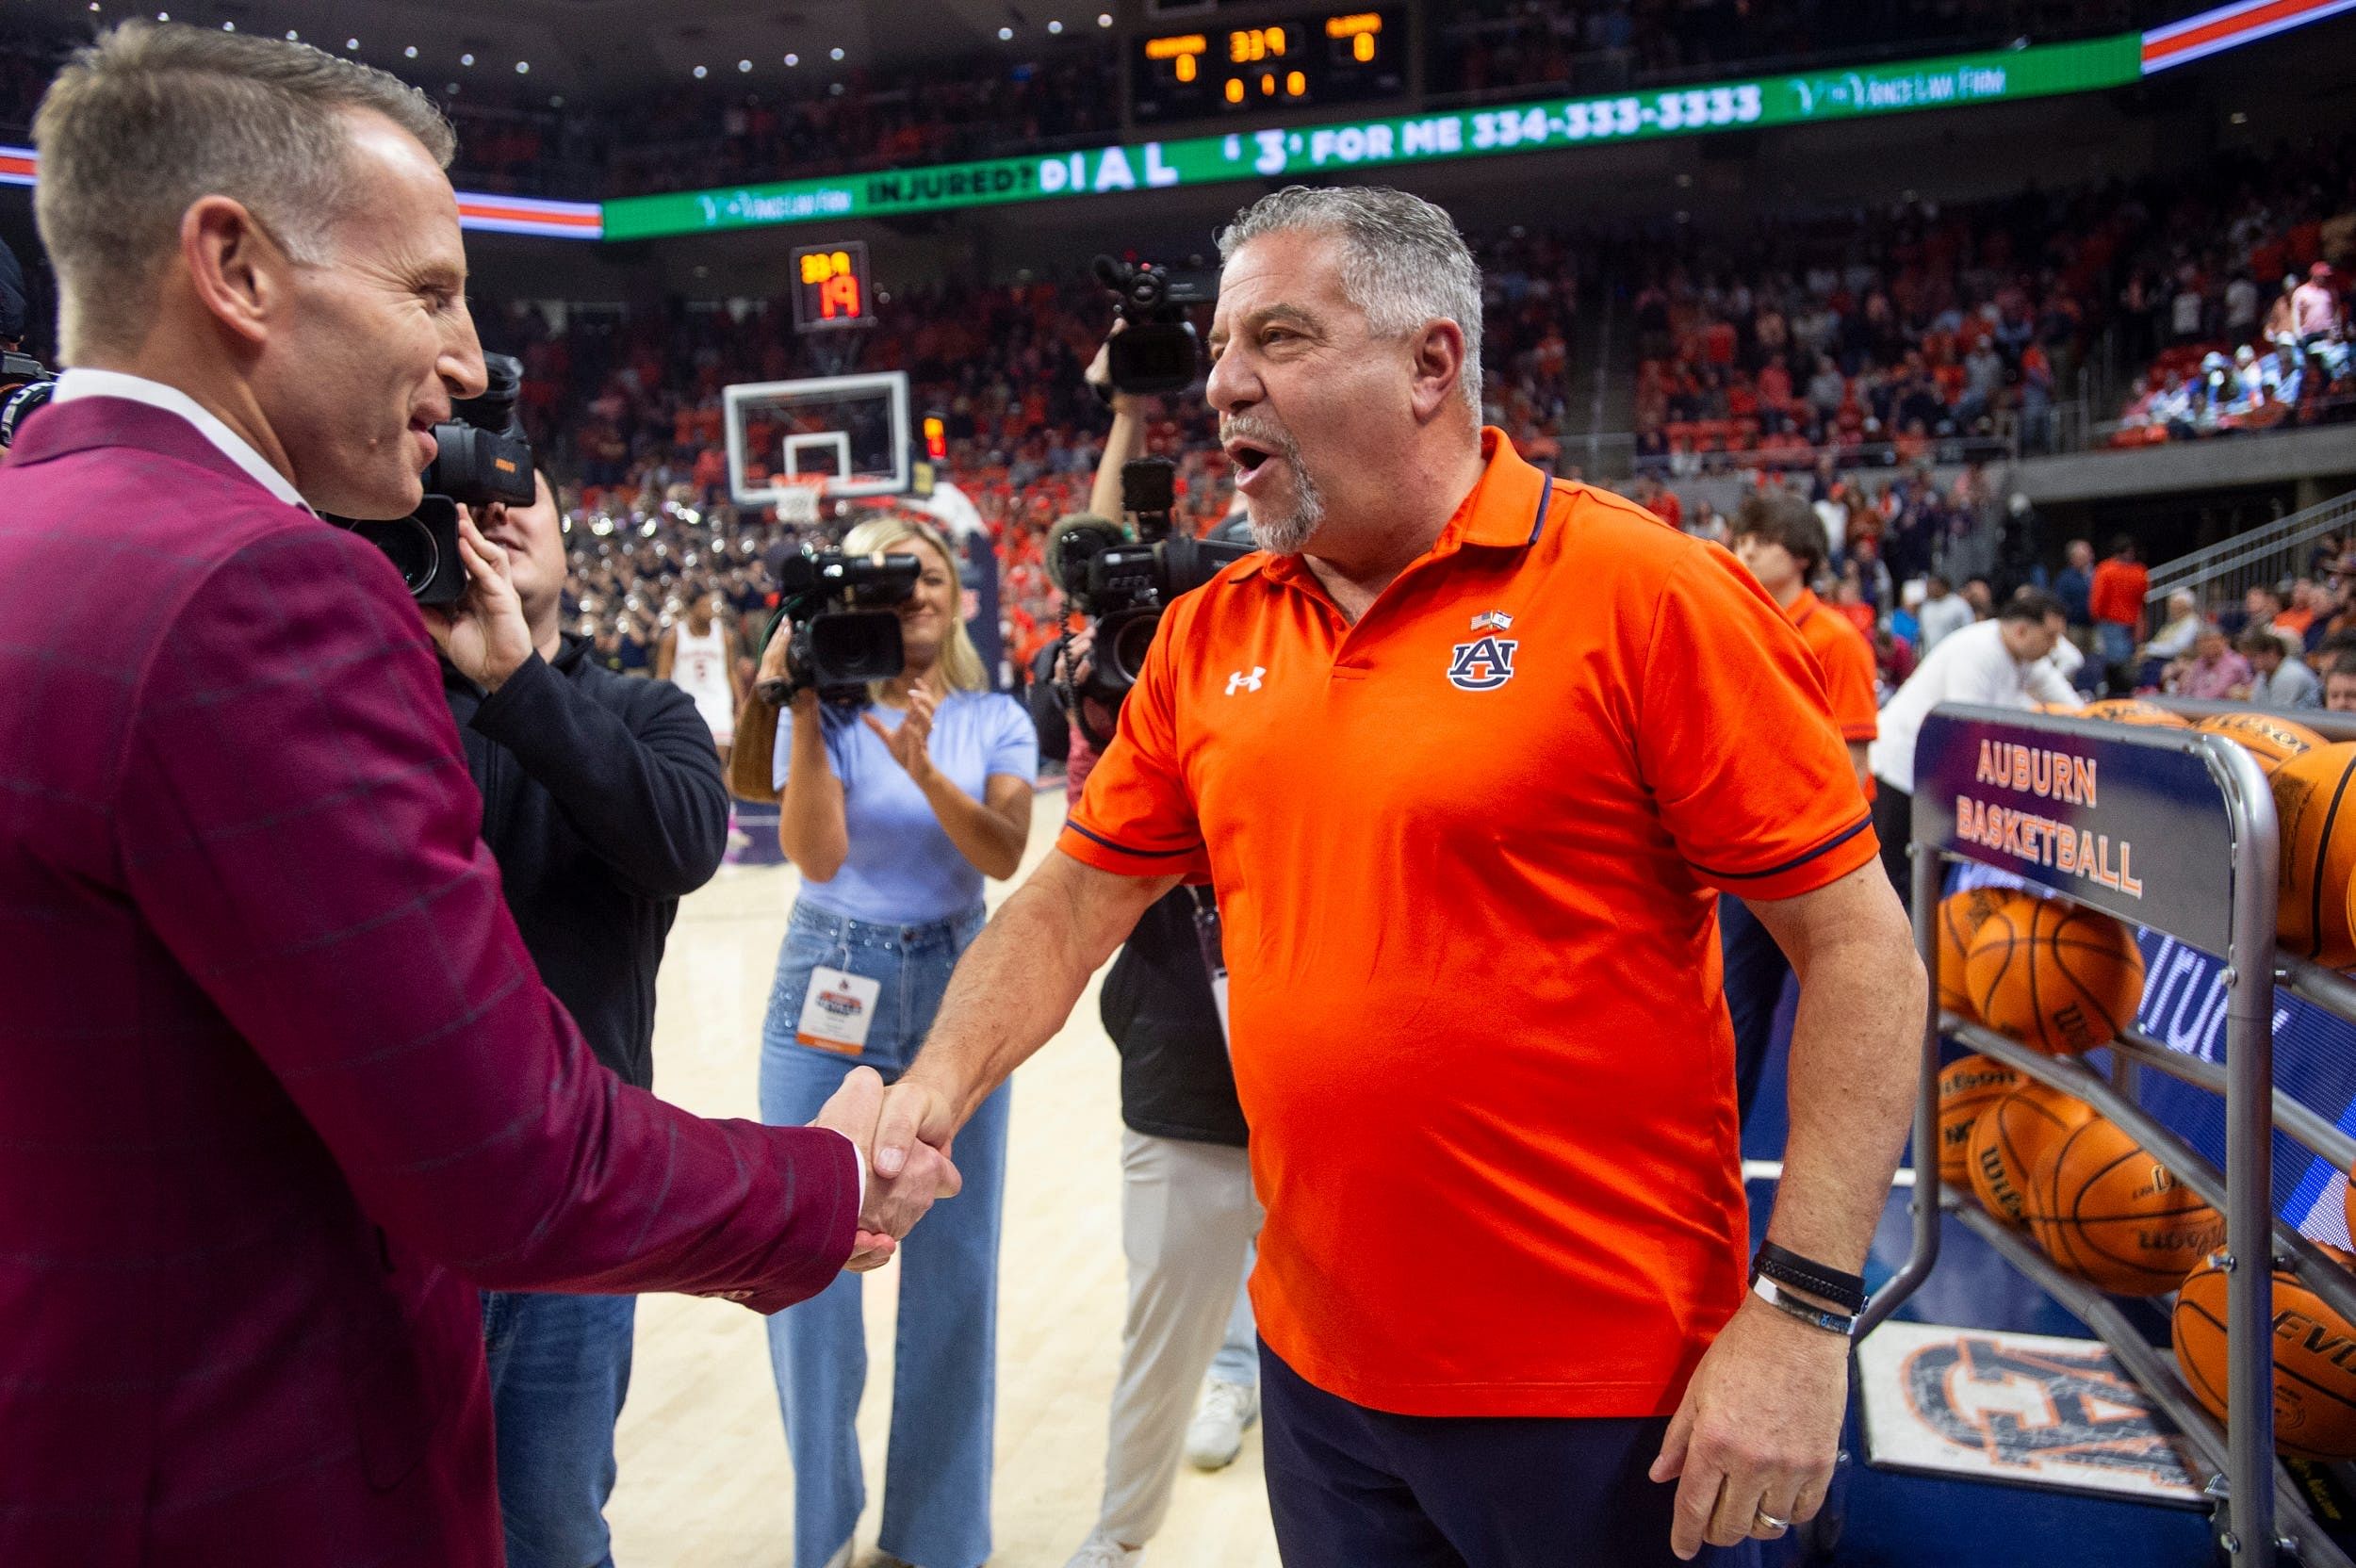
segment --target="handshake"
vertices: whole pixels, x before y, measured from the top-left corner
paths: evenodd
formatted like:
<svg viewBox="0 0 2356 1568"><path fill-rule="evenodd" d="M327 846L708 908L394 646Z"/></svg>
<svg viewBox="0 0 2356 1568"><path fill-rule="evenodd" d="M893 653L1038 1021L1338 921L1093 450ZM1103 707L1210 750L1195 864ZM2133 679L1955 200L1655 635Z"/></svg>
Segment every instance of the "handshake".
<svg viewBox="0 0 2356 1568"><path fill-rule="evenodd" d="M872 1067L853 1070L810 1124L840 1131L859 1147L866 1170L864 1196L847 1269L863 1272L879 1266L892 1256L898 1243L938 1200L957 1196L962 1181L948 1153L957 1120L949 1099L931 1087L905 1080L888 1088Z"/></svg>

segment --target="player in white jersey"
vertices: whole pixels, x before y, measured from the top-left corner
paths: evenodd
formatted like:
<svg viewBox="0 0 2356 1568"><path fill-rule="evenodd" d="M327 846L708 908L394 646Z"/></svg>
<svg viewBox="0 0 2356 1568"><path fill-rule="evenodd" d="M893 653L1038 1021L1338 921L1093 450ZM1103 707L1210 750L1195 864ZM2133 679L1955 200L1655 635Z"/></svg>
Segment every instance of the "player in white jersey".
<svg viewBox="0 0 2356 1568"><path fill-rule="evenodd" d="M737 666L738 648L735 631L718 616L722 601L716 590L706 588L695 593L683 619L664 632L656 652L655 676L681 687L691 697L712 731L725 767L733 739L733 719L745 692Z"/></svg>

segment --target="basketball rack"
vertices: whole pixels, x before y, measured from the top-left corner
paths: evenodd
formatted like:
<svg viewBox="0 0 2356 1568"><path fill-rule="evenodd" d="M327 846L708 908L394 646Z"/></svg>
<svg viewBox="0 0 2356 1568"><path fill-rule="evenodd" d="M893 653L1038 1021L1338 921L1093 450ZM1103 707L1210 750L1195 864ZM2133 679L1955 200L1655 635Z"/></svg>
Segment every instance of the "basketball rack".
<svg viewBox="0 0 2356 1568"><path fill-rule="evenodd" d="M2337 1312L2356 1322L2356 1279L2274 1214L2272 1138L2278 1132L2346 1170L2356 1158L2356 1139L2274 1086L2272 1021L2277 984L2321 1010L2356 1025L2356 980L2276 952L2279 829L2270 789L2251 756L2222 736L1949 704L1926 718L1918 743L1910 847L1914 931L1926 970L1938 973L1938 908L1948 861L1974 861L2225 959L2225 1062L2219 1066L2130 1030L2112 1044L2109 1078L2075 1059L2048 1055L1938 1007L1936 984L1922 1036L1922 1070L1913 1134L1912 1243L1906 1262L1871 1298L1857 1325L1860 1341L1922 1285L1939 1262L1942 1215L1950 1213L2089 1328L2184 1434L2224 1560L2243 1568L2290 1563L2356 1568L2313 1516L2301 1489L2275 1457L2272 1335L2273 1268L2284 1267ZM2093 1104L2227 1218L2227 1419L2221 1427L2189 1393L2171 1356L2149 1344L2112 1298L2059 1268L2016 1230L1941 1189L1938 1084L1941 1035ZM2108 881L2032 861L1959 831L1960 804L2027 811L2120 848L2100 862ZM2227 1129L2224 1168L2215 1166L2137 1103L2137 1074L2155 1070L2222 1096ZM1983 746L2028 746L2087 760L2101 787L2082 803L2043 797L1978 776ZM2333 738L2356 740L2356 722L2301 713L2298 719ZM2129 875L2128 847L2142 846L2148 858ZM2189 711L2230 711L2228 705L2169 705Z"/></svg>

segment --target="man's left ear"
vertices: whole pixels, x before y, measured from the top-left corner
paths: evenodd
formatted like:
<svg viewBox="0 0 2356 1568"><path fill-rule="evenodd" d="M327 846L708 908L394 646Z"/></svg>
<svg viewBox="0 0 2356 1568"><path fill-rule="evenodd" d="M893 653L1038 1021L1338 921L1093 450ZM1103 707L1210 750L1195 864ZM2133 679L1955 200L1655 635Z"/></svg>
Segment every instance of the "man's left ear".
<svg viewBox="0 0 2356 1568"><path fill-rule="evenodd" d="M1466 366L1465 336L1456 322L1443 318L1428 322L1415 336L1410 348L1413 381L1411 402L1418 421L1429 420L1462 395L1461 380Z"/></svg>

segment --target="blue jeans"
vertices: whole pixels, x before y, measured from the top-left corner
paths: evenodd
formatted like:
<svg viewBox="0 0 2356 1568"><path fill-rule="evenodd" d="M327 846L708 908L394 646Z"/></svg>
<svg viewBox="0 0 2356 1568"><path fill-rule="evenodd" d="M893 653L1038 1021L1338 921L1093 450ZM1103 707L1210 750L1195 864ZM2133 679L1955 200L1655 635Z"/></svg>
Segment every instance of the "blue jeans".
<svg viewBox="0 0 2356 1568"><path fill-rule="evenodd" d="M635 1297L485 1291L483 1299L489 1383L494 1413L498 1482L508 1568L612 1568L609 1532L601 1512L616 1481L614 1432L626 1395L631 1366Z"/></svg>
<svg viewBox="0 0 2356 1568"><path fill-rule="evenodd" d="M1258 1344L1255 1322L1249 1294L1249 1278L1256 1254L1256 1246L1247 1257L1243 1282L1239 1287L1222 1343L1212 1363L1208 1378L1246 1388L1255 1388L1259 1378Z"/></svg>
<svg viewBox="0 0 2356 1568"><path fill-rule="evenodd" d="M2106 676L2111 669L2133 663L2135 642L2134 629L2122 623L2101 621L2095 627L2098 656Z"/></svg>
<svg viewBox="0 0 2356 1568"><path fill-rule="evenodd" d="M976 1568L990 1556L997 1266L1010 1087L1003 1086L987 1099L954 1141L954 1158L965 1183L959 1196L937 1206L902 1243L892 1401L879 1547L921 1568ZM926 926L890 926L852 921L796 903L783 943L763 1031L760 1090L762 1120L775 1126L806 1123L857 1065L872 1066L890 1082L909 1065L929 1029L957 959L984 924L982 909ZM794 1472L795 1568L820 1568L851 1537L867 1498L854 1423L867 1374L860 1276L846 1272L820 1295L768 1319L770 1353ZM865 1050L854 1056L796 1044L796 1028L812 969L823 963L881 983Z"/></svg>

